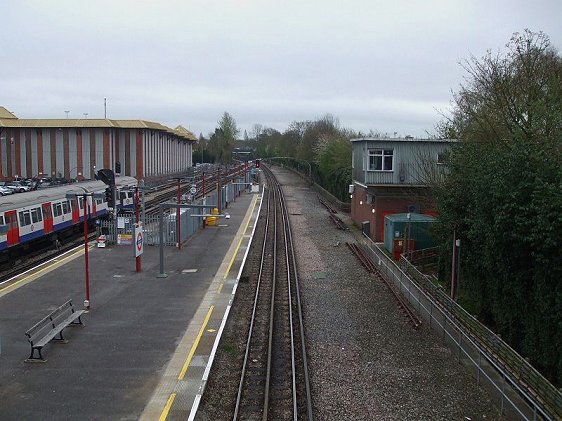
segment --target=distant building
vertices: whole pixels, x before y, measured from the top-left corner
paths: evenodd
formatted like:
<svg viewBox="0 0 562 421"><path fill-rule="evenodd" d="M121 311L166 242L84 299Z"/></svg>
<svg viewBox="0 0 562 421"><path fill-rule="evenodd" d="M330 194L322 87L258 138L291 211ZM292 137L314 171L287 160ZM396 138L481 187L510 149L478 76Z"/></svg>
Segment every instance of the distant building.
<svg viewBox="0 0 562 421"><path fill-rule="evenodd" d="M11 180L16 177L46 177L72 179L91 179L95 170L106 168L117 170L123 175L132 176L138 179L181 172L192 166L192 145L198 139L182 126L172 129L158 123L142 120L82 119L20 119L3 107L0 107L0 180Z"/></svg>
<svg viewBox="0 0 562 421"><path fill-rule="evenodd" d="M430 180L441 177L444 170L443 162L444 154L455 140L419 139L407 137L394 139L376 138L364 138L352 139L352 191L351 212L352 220L359 226L369 225L369 237L376 241L384 242L384 220L386 215L410 212L436 216L434 205L429 188Z"/></svg>

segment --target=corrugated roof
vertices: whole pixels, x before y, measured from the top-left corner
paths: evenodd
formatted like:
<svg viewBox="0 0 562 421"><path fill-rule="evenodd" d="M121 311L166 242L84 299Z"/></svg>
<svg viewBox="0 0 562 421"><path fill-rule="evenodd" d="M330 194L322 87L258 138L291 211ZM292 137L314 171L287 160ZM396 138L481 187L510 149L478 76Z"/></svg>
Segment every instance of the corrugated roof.
<svg viewBox="0 0 562 421"><path fill-rule="evenodd" d="M4 117L0 113L0 127L15 128L109 128L132 129L147 129L163 131L190 141L195 141L197 140L193 134L184 129L185 132L172 129L159 123L142 120L122 120L100 119L18 119L14 117ZM7 114L13 115L6 110ZM4 108L0 106L0 111Z"/></svg>
<svg viewBox="0 0 562 421"><path fill-rule="evenodd" d="M435 142L450 143L457 141L454 139L426 139L409 137L399 138L395 138L373 137L362 137L360 138L355 138L351 139L351 142L371 141L390 142Z"/></svg>
<svg viewBox="0 0 562 421"><path fill-rule="evenodd" d="M198 140L196 136L191 132L184 127L180 125L178 125L174 130L182 136L184 136L196 141Z"/></svg>
<svg viewBox="0 0 562 421"><path fill-rule="evenodd" d="M4 107L0 106L0 119L17 119L17 118L13 113L9 111Z"/></svg>

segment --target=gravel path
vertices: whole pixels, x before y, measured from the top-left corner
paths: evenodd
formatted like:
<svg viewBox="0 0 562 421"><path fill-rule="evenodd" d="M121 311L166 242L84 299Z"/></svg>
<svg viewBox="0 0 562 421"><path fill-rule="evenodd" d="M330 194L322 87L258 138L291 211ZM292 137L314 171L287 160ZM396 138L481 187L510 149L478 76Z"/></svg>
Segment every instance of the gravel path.
<svg viewBox="0 0 562 421"><path fill-rule="evenodd" d="M315 192L307 187L303 180L285 170L274 168L274 172L283 186L291 219L297 255L305 325L315 420L502 420L485 391L479 388L463 366L458 364L455 356L427 326L415 331L397 306L393 297L386 287L365 271L344 243L355 241L354 230L339 231L330 220L326 209L319 202ZM251 270L257 264L251 252L245 277L241 280L234 303L196 419L201 420L231 419L243 352L243 338L247 329L253 286ZM351 228L350 217L339 212L338 216Z"/></svg>
<svg viewBox="0 0 562 421"><path fill-rule="evenodd" d="M478 387L465 368L457 363L455 356L427 326L415 331L399 310L390 292L364 270L345 245L346 241L355 241L352 232L338 230L329 219L327 211L319 202L314 191L308 189L303 181L288 171L275 168L274 172L282 185L287 199L295 239L302 294L315 418L321 420L456 420L500 419L498 409L494 407L484 390ZM351 227L350 217L339 212L338 216ZM326 279L322 279L317 272L323 272Z"/></svg>

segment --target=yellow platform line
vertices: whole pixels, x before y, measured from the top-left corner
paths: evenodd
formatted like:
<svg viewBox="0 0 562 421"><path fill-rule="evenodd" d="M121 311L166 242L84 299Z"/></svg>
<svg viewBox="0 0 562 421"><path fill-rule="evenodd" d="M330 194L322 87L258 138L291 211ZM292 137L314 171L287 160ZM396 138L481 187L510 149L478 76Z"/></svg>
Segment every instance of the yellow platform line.
<svg viewBox="0 0 562 421"><path fill-rule="evenodd" d="M249 224L251 220L251 213L249 217L243 232L242 236L241 236L235 251L229 263L227 268L223 279L226 279L235 259L237 255L239 249L244 238L244 236L248 228ZM252 214L254 210L257 202L257 200L255 200L253 205L252 212Z"/></svg>
<svg viewBox="0 0 562 421"><path fill-rule="evenodd" d="M199 342L209 320L214 308L213 304L209 309L199 332L192 346L189 354L186 360L178 377L178 380L183 380L189 366L192 358L198 346Z"/></svg>
<svg viewBox="0 0 562 421"><path fill-rule="evenodd" d="M172 393L168 399L166 404L159 418L159 421L164 421L166 420L173 403L177 394L176 395L176 392Z"/></svg>
<svg viewBox="0 0 562 421"><path fill-rule="evenodd" d="M11 291L15 289L19 288L20 284L24 284L29 282L34 279L41 277L42 275L51 271L63 265L68 261L72 260L84 254L84 249L82 248L66 256L59 260L53 261L46 266L38 270L27 275L21 279L13 283L9 283L5 286L0 289L0 294L4 291ZM89 249L93 248L95 246L89 246Z"/></svg>

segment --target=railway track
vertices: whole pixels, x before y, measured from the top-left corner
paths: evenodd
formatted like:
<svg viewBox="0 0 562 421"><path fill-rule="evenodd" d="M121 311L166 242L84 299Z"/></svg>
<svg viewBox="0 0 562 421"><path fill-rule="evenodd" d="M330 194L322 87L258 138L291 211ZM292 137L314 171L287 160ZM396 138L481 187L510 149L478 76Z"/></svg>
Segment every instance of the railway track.
<svg viewBox="0 0 562 421"><path fill-rule="evenodd" d="M267 215L265 225L266 232L262 245L258 276L252 313L234 412L233 420L260 419L264 420L275 419L313 419L303 324L296 263L293 247L290 223L282 190L271 172L264 167L264 173L267 179Z"/></svg>
<svg viewBox="0 0 562 421"><path fill-rule="evenodd" d="M402 311L414 328L415 329L421 328L422 322L410 305L402 295L402 294L393 287L390 282L386 280L384 276L382 276L375 265L360 246L355 243L349 243L348 241L347 246L358 259L368 272L374 275L379 280L383 282L392 293L398 306Z"/></svg>

